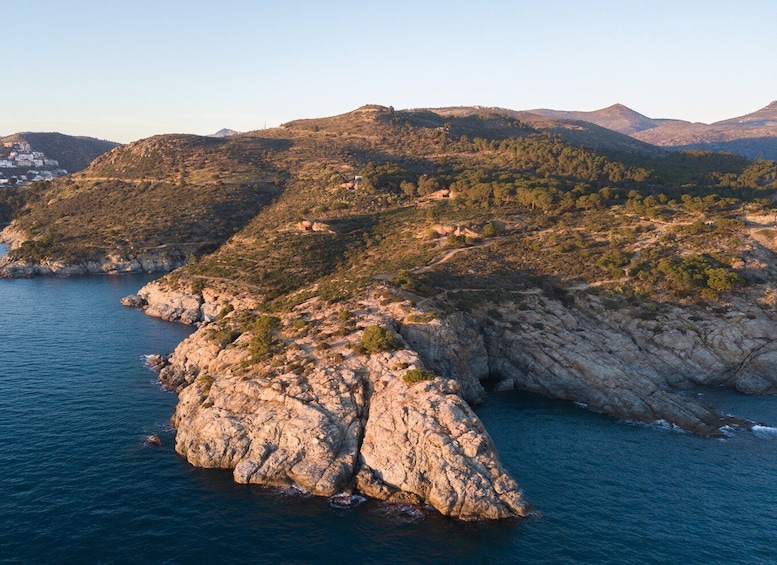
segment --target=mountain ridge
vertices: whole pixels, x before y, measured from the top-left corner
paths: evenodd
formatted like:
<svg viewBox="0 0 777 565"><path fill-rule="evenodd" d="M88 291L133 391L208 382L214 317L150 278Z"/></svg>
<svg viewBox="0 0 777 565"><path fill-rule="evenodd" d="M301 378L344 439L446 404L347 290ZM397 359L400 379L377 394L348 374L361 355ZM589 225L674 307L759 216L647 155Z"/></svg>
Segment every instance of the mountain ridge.
<svg viewBox="0 0 777 565"><path fill-rule="evenodd" d="M754 159L763 158L773 160L777 160L777 100L760 109L745 115L727 119L708 124L667 118L653 119L620 104L589 112L565 111L541 109L528 112L556 119L574 119L589 122L630 136L638 140L660 147L671 150L701 149L719 152L730 152Z"/></svg>

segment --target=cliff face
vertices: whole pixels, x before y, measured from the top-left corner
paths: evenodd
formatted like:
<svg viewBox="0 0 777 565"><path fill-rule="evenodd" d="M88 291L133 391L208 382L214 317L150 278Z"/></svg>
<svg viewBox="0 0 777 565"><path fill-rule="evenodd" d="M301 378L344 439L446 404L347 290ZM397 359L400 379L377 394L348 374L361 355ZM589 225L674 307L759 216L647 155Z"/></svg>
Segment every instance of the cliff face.
<svg viewBox="0 0 777 565"><path fill-rule="evenodd" d="M388 501L430 505L443 514L466 520L524 516L529 510L514 479L501 467L494 445L479 420L462 398L462 386L447 374L409 385L402 379L410 370L426 368L416 352L408 348L369 355L356 354L352 348L361 342L364 327L376 325L396 328L398 315L410 306L391 305L388 309L373 299L350 305L348 317L313 300L281 319L273 357L256 363L249 348L255 332L249 329L227 346L218 343L213 330L234 328L240 315L237 310L214 323L204 325L178 347L160 374L160 380L179 391L179 402L172 420L177 430L176 450L194 465L211 468L230 468L237 482L279 486L290 485L324 497L355 490ZM174 292L171 303L183 303L187 300ZM471 387L471 375L465 375L464 382Z"/></svg>
<svg viewBox="0 0 777 565"><path fill-rule="evenodd" d="M154 272L168 272L183 265L193 257L191 253L175 247L164 247L162 248L138 251L130 254L99 254L91 258L71 261L19 259L15 260L8 256L0 258L0 278L22 278L38 276L60 276ZM12 252L30 238L25 233L12 223L0 232L0 242L8 244Z"/></svg>
<svg viewBox="0 0 777 565"><path fill-rule="evenodd" d="M747 393L777 393L777 331L768 310L749 300L718 309L629 302L616 303L596 293L580 292L559 299L528 292L520 302L489 304L487 309L444 315L421 310L408 301L386 301L381 291L360 302L328 307L314 298L280 319L273 355L259 362L252 358L251 345L256 332L238 322L253 305L235 296L168 290L153 282L135 296L150 314L202 325L199 330L179 346L160 373L160 380L179 391L180 401L172 421L177 429L176 450L194 465L233 469L235 481L268 485L292 485L323 497L353 490L392 502L427 504L444 514L468 520L526 515L527 507L513 478L500 466L494 445L469 405L485 398L481 380L489 376L499 378L498 389L518 388L582 404L618 418L649 423L663 421L703 435L722 436L724 426L750 427L753 423L717 412L681 390L694 385L725 386ZM366 327L375 325L391 328L405 340L399 351L360 355L354 352ZM413 369L432 369L437 377L409 385L402 379ZM232 301L241 306L224 315Z"/></svg>
<svg viewBox="0 0 777 565"><path fill-rule="evenodd" d="M777 392L777 330L772 319L759 307L742 303L726 312L716 312L711 309L664 306L658 311L646 311L626 305L607 311L603 299L583 294L572 307L536 296L530 298L523 310L509 304L500 306L501 320L482 324L492 371L502 377L501 387L513 387L586 404L592 409L623 419L650 422L663 420L688 430L707 435L719 435L721 427L728 424L747 424L721 414L676 391L694 385L727 386L749 394Z"/></svg>

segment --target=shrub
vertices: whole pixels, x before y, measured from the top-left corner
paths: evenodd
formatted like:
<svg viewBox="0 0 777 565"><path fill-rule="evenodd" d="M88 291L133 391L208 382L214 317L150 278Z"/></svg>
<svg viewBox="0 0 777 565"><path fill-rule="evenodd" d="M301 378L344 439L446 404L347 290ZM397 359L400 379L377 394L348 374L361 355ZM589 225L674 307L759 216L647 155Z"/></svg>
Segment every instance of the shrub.
<svg viewBox="0 0 777 565"><path fill-rule="evenodd" d="M205 286L205 281L202 279L196 279L191 282L191 291L196 294L200 293L204 290Z"/></svg>
<svg viewBox="0 0 777 565"><path fill-rule="evenodd" d="M430 311L419 314L412 314L406 317L405 320L406 323L427 323L439 318L439 314Z"/></svg>
<svg viewBox="0 0 777 565"><path fill-rule="evenodd" d="M368 354L394 351L401 348L402 345L392 332L386 328L374 325L366 328L364 331L361 344L357 345L355 349L361 353Z"/></svg>
<svg viewBox="0 0 777 565"><path fill-rule="evenodd" d="M261 315L253 322L251 330L255 333L249 343L249 351L251 355L251 362L255 363L265 361L274 353L277 345L277 341L273 335L273 331L280 324L280 320L273 316Z"/></svg>
<svg viewBox="0 0 777 565"><path fill-rule="evenodd" d="M411 385L420 382L432 380L435 378L434 372L429 370L411 369L403 375L402 379L406 384Z"/></svg>
<svg viewBox="0 0 777 565"><path fill-rule="evenodd" d="M238 331L235 331L228 328L224 328L217 330L211 330L208 335L208 339L223 348L232 343L242 334Z"/></svg>
<svg viewBox="0 0 777 565"><path fill-rule="evenodd" d="M388 281L392 285L398 286L404 290L425 296L431 296L434 294L434 290L426 278L422 277L416 278L409 270L401 270L399 274Z"/></svg>
<svg viewBox="0 0 777 565"><path fill-rule="evenodd" d="M343 309L338 312L338 317L341 321L345 321L349 320L352 316L353 314L349 310Z"/></svg>
<svg viewBox="0 0 777 565"><path fill-rule="evenodd" d="M459 248L467 247L472 244L470 244L467 240L466 236L461 235L449 234L446 239L446 247Z"/></svg>
<svg viewBox="0 0 777 565"><path fill-rule="evenodd" d="M707 270L706 274L708 275L707 286L714 291L719 292L731 291L736 286L742 284L743 280L739 274L724 268L712 268Z"/></svg>
<svg viewBox="0 0 777 565"><path fill-rule="evenodd" d="M493 222L487 222L483 227L481 231L481 236L488 238L494 237L498 235L498 231L496 227Z"/></svg>
<svg viewBox="0 0 777 565"><path fill-rule="evenodd" d="M234 310L234 306L230 303L226 303L222 309L220 311L217 316L218 320L221 320Z"/></svg>
<svg viewBox="0 0 777 565"><path fill-rule="evenodd" d="M204 396L208 395L214 381L214 377L206 373L202 373L196 378L195 383L202 392Z"/></svg>

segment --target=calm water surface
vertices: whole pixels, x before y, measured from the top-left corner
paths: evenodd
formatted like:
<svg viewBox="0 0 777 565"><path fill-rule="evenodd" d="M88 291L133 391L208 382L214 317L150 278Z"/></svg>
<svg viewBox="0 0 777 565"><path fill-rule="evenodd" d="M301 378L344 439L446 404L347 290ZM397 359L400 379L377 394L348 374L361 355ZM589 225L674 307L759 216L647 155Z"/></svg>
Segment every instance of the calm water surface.
<svg viewBox="0 0 777 565"><path fill-rule="evenodd" d="M145 354L171 351L192 329L154 319L119 305L119 298L137 290L149 277L131 276L0 281L0 563L193 563L214 562L247 563L681 563L686 564L777 563L777 432L767 427L755 433L737 433L725 441L707 440L661 428L629 425L562 403L518 393L493 394L478 410L500 450L503 462L516 477L541 514L532 519L491 524L461 524L435 516L369 502L349 511L332 508L325 500L233 484L229 472L194 469L175 454L169 422L177 397L160 389L142 360ZM704 391L708 400L730 412L777 426L777 397L750 398L721 391ZM163 439L162 447L145 446L144 439L153 432Z"/></svg>

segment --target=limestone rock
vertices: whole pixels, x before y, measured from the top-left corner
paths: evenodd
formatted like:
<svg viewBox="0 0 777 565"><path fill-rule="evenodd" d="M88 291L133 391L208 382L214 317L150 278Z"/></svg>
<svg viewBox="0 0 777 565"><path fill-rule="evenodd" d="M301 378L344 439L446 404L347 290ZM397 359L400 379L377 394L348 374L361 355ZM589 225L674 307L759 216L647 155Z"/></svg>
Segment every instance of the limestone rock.
<svg viewBox="0 0 777 565"><path fill-rule="evenodd" d="M357 488L367 495L396 502L425 502L444 514L466 520L479 519L494 519L527 515L528 510L517 484L500 465L493 443L477 417L459 395L460 388L454 380L438 379L409 386L396 380L371 398L369 417L360 456L360 468L357 478Z"/></svg>
<svg viewBox="0 0 777 565"><path fill-rule="evenodd" d="M200 321L202 317L201 307L203 303L202 295L179 290L164 289L160 284L151 283L141 289L138 294L144 305L145 312L150 316L157 317L171 321L179 321L183 323L191 324Z"/></svg>
<svg viewBox="0 0 777 565"><path fill-rule="evenodd" d="M132 294L124 297L120 300L121 304L128 307L134 307L136 308L144 306L146 304L144 299L137 294Z"/></svg>
<svg viewBox="0 0 777 565"><path fill-rule="evenodd" d="M485 396L485 391L480 381L488 377L489 373L488 355L482 335L473 329L461 312L446 317L444 320L436 319L418 322L405 320L400 329L401 335L418 354L426 366L443 375L449 375L456 379L462 387L462 395L468 402L475 403L482 401Z"/></svg>
<svg viewBox="0 0 777 565"><path fill-rule="evenodd" d="M279 333L287 347L265 363L251 362L248 347L250 330L226 347L211 339L213 324L204 324L180 345L160 372L160 381L179 390L179 402L172 420L177 430L175 449L191 463L200 467L232 469L236 482L295 487L324 497L352 491L355 485L370 496L391 501L431 505L444 514L463 519L491 519L526 515L526 505L514 479L500 466L494 446L477 417L460 396L461 386L451 379L441 378L411 386L401 380L409 369L425 367L417 353L409 349L357 356L351 349L361 338L362 328L378 324L390 327L393 320L371 302L351 307L358 322L346 326L336 310L312 301L283 319ZM230 315L214 326L231 327ZM396 472L407 479L394 482ZM403 428L390 427L404 421ZM291 323L304 318L305 324Z"/></svg>
<svg viewBox="0 0 777 565"><path fill-rule="evenodd" d="M553 397L578 402L621 419L653 422L662 420L701 434L721 435L721 426L732 424L748 426L748 422L725 416L687 396L678 394L677 389L694 385L731 386L743 392L757 393L777 390L777 348L769 344L777 339L777 327L761 311L740 303L727 318L710 311L663 305L661 310L646 316L633 308L605 310L596 297L580 296L572 307L543 297L528 296L522 309L510 304L499 305L501 323L482 326L492 372L512 381L514 387Z"/></svg>

